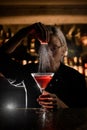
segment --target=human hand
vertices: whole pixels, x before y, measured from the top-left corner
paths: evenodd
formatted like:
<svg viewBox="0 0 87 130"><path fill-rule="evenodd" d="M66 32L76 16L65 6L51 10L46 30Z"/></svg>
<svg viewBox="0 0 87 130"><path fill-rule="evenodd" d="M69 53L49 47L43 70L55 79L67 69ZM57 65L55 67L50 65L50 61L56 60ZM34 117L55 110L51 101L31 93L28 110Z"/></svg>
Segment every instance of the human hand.
<svg viewBox="0 0 87 130"><path fill-rule="evenodd" d="M54 94L49 93L45 91L42 95L41 94L37 100L42 107L46 109L51 109L49 110L53 109L64 108L68 108L68 106Z"/></svg>
<svg viewBox="0 0 87 130"><path fill-rule="evenodd" d="M47 93L49 92L44 91L43 94L41 94L37 100L42 107L48 109L54 109L55 107L55 110L58 106L56 105L58 105L57 102L57 98L55 94Z"/></svg>
<svg viewBox="0 0 87 130"><path fill-rule="evenodd" d="M50 34L46 26L43 24L39 22L34 24L33 25L32 23L31 28L28 34L30 35L28 36L33 36L33 37L38 39L39 40L41 44L47 44L48 43Z"/></svg>

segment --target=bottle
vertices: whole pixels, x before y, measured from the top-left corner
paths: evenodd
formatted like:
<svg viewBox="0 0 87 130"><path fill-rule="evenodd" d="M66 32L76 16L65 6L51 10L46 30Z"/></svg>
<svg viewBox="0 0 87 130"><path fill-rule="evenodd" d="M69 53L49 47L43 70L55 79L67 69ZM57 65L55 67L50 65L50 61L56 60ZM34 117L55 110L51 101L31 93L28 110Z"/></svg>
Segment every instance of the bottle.
<svg viewBox="0 0 87 130"><path fill-rule="evenodd" d="M78 70L82 75L83 73L84 68L83 70L83 68L82 57L79 57L78 60Z"/></svg>
<svg viewBox="0 0 87 130"><path fill-rule="evenodd" d="M5 42L6 43L11 37L11 29L9 27L6 33Z"/></svg>
<svg viewBox="0 0 87 130"><path fill-rule="evenodd" d="M87 76L87 63L84 63L84 74L86 78Z"/></svg>
<svg viewBox="0 0 87 130"><path fill-rule="evenodd" d="M69 65L68 62L68 57L66 56L65 55L63 60L64 64L68 66Z"/></svg>
<svg viewBox="0 0 87 130"><path fill-rule="evenodd" d="M73 67L73 59L71 58L69 58L69 65L72 69Z"/></svg>
<svg viewBox="0 0 87 130"><path fill-rule="evenodd" d="M75 56L73 59L73 68L78 71L78 57Z"/></svg>
<svg viewBox="0 0 87 130"><path fill-rule="evenodd" d="M5 38L5 32L2 25L1 27L0 25L0 45L1 47L4 42Z"/></svg>

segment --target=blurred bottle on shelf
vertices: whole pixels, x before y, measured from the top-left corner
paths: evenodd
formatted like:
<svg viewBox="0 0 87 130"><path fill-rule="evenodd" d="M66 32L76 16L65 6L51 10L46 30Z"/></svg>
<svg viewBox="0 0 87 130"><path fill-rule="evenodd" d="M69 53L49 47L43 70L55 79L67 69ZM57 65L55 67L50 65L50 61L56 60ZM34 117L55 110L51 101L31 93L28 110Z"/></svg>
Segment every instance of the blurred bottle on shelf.
<svg viewBox="0 0 87 130"><path fill-rule="evenodd" d="M66 56L65 58L64 56L64 64L78 71L82 74L84 74L84 67L82 59L82 57L78 57L76 56L71 58Z"/></svg>
<svg viewBox="0 0 87 130"><path fill-rule="evenodd" d="M64 64L68 66L69 65L68 61L68 57L66 56L65 55L63 60Z"/></svg>
<svg viewBox="0 0 87 130"><path fill-rule="evenodd" d="M78 70L82 75L84 73L84 69L83 64L82 57L78 57Z"/></svg>
<svg viewBox="0 0 87 130"><path fill-rule="evenodd" d="M5 39L5 32L2 25L0 25L0 46L4 43Z"/></svg>
<svg viewBox="0 0 87 130"><path fill-rule="evenodd" d="M74 56L76 57L73 57L73 68L78 71L78 57Z"/></svg>
<svg viewBox="0 0 87 130"><path fill-rule="evenodd" d="M68 62L70 67L73 68L74 66L73 59L71 58L70 57L68 61L70 62Z"/></svg>
<svg viewBox="0 0 87 130"><path fill-rule="evenodd" d="M4 43L5 41L5 43L12 37L11 33L11 29L9 27L6 32L6 35Z"/></svg>
<svg viewBox="0 0 87 130"><path fill-rule="evenodd" d="M84 66L84 74L86 78L87 76L87 63L85 63Z"/></svg>

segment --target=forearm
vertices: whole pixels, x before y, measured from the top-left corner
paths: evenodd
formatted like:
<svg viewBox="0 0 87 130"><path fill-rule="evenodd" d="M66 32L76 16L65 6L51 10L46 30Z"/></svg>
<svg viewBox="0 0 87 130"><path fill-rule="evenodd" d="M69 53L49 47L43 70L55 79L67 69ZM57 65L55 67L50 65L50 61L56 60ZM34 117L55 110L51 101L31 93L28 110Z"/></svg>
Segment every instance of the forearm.
<svg viewBox="0 0 87 130"><path fill-rule="evenodd" d="M57 99L57 104L58 108L69 108L69 106L68 106L61 100L57 97L56 101Z"/></svg>
<svg viewBox="0 0 87 130"><path fill-rule="evenodd" d="M50 33L48 29L47 29L45 25L39 22L37 23L35 23L27 27L23 28L16 33L13 37L9 39L10 40L6 42L4 46L3 44L2 51L7 53L11 53L18 47L21 42L20 41L26 36L28 36L32 38L32 37L37 39L43 43L47 44L49 40Z"/></svg>
<svg viewBox="0 0 87 130"><path fill-rule="evenodd" d="M31 28L31 26L29 26L24 28L23 28L20 30L12 37L2 46L2 50L7 53L8 53L8 54L13 52L20 44L22 39L27 35L28 35L28 33Z"/></svg>

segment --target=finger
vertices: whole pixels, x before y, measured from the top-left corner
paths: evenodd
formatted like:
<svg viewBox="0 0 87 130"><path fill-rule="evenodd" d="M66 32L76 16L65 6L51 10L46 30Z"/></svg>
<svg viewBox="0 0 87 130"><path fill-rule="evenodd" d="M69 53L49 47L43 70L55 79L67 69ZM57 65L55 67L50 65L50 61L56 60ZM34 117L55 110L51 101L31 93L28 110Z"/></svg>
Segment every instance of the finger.
<svg viewBox="0 0 87 130"><path fill-rule="evenodd" d="M39 98L48 98L50 101L50 99L53 100L55 100L53 99L57 100L57 96L55 94L45 93L41 95L40 94Z"/></svg>
<svg viewBox="0 0 87 130"><path fill-rule="evenodd" d="M57 104L53 104L53 102L48 102L50 103L46 102L39 102L40 105L45 107L46 108L57 108Z"/></svg>
<svg viewBox="0 0 87 130"><path fill-rule="evenodd" d="M38 102L41 102L45 104L52 105L56 105L57 104L57 100L56 100L52 98L40 98L39 97Z"/></svg>
<svg viewBox="0 0 87 130"><path fill-rule="evenodd" d="M45 40L47 43L49 39L49 32L46 26L43 24L39 22L39 23L36 24L36 29L38 29L39 30L41 34L39 35L42 35L42 40Z"/></svg>
<svg viewBox="0 0 87 130"><path fill-rule="evenodd" d="M53 102L48 102L40 101L39 104L44 105L53 105Z"/></svg>
<svg viewBox="0 0 87 130"><path fill-rule="evenodd" d="M49 32L48 28L44 25L42 23L42 27L45 31L45 34L46 42L49 42Z"/></svg>

